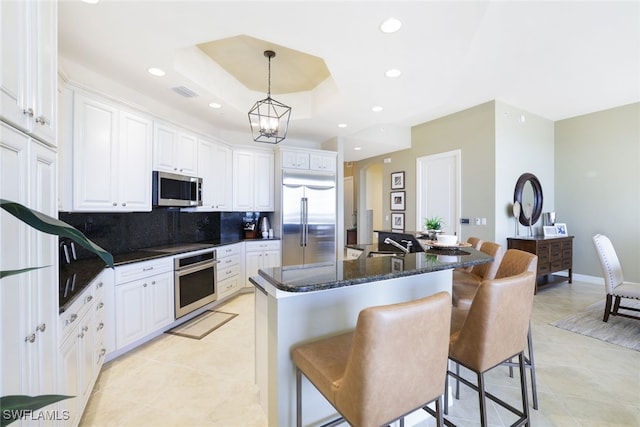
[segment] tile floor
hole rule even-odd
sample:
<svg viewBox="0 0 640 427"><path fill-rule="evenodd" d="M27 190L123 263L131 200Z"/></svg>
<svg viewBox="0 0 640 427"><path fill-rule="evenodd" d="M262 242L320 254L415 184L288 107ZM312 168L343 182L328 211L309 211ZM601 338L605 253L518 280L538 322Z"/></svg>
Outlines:
<svg viewBox="0 0 640 427"><path fill-rule="evenodd" d="M237 317L200 341L167 334L161 336L104 366L80 424L84 426L191 426L266 427L265 417L258 403L257 389L254 383L253 294L243 294L219 306L218 310L239 313ZM550 323L603 298L603 286L577 282L541 289L536 296L532 321L540 409L532 412L531 426L640 426L640 353L554 327ZM461 399L450 408L449 419L459 426L478 426L476 395L461 385ZM508 377L506 368L497 368L488 375L489 388L500 396L517 403L518 379ZM490 426L508 426L515 417L491 404L488 413ZM419 426L434 425L432 419Z"/></svg>

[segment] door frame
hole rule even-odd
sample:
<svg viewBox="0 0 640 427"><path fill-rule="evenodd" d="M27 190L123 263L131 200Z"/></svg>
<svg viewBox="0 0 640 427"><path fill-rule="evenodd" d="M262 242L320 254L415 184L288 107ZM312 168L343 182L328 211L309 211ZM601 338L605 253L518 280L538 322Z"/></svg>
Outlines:
<svg viewBox="0 0 640 427"><path fill-rule="evenodd" d="M454 158L456 171L455 172L456 186L455 190L457 194L454 198L456 204L455 211L455 232L457 236L461 236L461 223L460 225L461 212L461 149L445 152L416 158L416 230L419 231L423 229L421 207L426 196L426 192L423 186L424 181L423 176L426 172L427 164L431 161L452 157Z"/></svg>

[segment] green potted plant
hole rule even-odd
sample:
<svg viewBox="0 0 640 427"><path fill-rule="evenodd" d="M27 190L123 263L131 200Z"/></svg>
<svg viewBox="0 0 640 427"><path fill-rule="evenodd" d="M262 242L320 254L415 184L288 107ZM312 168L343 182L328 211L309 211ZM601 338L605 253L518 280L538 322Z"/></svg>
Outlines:
<svg viewBox="0 0 640 427"><path fill-rule="evenodd" d="M68 224L62 221L8 200L0 199L0 207L23 222L40 231L49 234L67 237L99 256L109 267L113 268L113 259L112 255L91 241L82 233ZM74 397L63 395L41 395L37 396L19 395L0 396L0 406L2 413L0 420L0 427L4 427L20 418L26 413L39 409L62 400ZM16 270L8 270L0 271L0 279L32 270L47 267L42 266L38 267L32 267Z"/></svg>
<svg viewBox="0 0 640 427"><path fill-rule="evenodd" d="M445 224L443 218L436 216L428 218L425 218L425 222L424 225L426 229L428 236L429 240L434 240L437 233L443 232L442 228Z"/></svg>

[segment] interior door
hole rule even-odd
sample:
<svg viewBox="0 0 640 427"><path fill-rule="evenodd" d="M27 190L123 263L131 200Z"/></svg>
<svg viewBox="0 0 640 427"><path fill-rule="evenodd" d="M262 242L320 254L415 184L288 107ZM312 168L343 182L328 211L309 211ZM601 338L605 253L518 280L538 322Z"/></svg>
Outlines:
<svg viewBox="0 0 640 427"><path fill-rule="evenodd" d="M461 154L460 150L452 151L418 158L416 170L417 181L416 190L416 230L423 230L425 218L437 216L443 218L445 223L444 230L449 234L455 234L459 236L461 231L459 219L461 215L461 179L460 174Z"/></svg>

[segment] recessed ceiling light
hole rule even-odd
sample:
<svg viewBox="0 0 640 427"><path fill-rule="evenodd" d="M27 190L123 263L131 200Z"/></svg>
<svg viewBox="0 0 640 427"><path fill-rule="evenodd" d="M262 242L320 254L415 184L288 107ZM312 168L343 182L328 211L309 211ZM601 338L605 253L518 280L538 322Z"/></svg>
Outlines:
<svg viewBox="0 0 640 427"><path fill-rule="evenodd" d="M383 107L381 106L375 106L370 109L374 112L379 112L383 111Z"/></svg>
<svg viewBox="0 0 640 427"><path fill-rule="evenodd" d="M383 22L380 26L380 30L384 33L393 33L397 31L401 28L402 24L401 21L395 18L389 18Z"/></svg>
<svg viewBox="0 0 640 427"><path fill-rule="evenodd" d="M398 77L402 74L400 70L398 69L393 68L391 69L390 69L385 72L385 76L390 78L394 78Z"/></svg>
<svg viewBox="0 0 640 427"><path fill-rule="evenodd" d="M216 109L218 109L222 107L221 104L213 102L212 101L209 105L209 107Z"/></svg>
<svg viewBox="0 0 640 427"><path fill-rule="evenodd" d="M345 123L342 123L338 124L338 127L341 128L346 128L347 126L347 124Z"/></svg>
<svg viewBox="0 0 640 427"><path fill-rule="evenodd" d="M361 150L361 147L354 147L354 150L358 151Z"/></svg>
<svg viewBox="0 0 640 427"><path fill-rule="evenodd" d="M161 77L165 75L166 74L164 70L163 70L159 68L151 67L147 69L147 71L148 73L154 76Z"/></svg>

